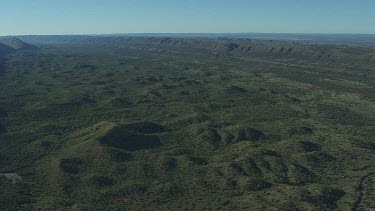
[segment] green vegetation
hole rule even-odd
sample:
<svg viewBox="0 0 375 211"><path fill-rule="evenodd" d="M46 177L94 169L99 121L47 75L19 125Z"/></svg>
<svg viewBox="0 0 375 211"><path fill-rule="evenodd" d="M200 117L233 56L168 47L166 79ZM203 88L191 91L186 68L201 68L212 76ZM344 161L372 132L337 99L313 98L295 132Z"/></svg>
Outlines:
<svg viewBox="0 0 375 211"><path fill-rule="evenodd" d="M292 55L278 57L270 54L240 52L237 45L223 46L223 52L216 49L188 47L143 43L120 47L118 42L99 45L107 38L97 38L98 42L51 44L34 51L23 50L4 55L0 78L0 173L17 173L23 180L14 184L0 175L0 210L60 209L77 210L200 210L204 209L215 210L325 210L374 209L375 145L375 65L366 58L364 64L352 61L338 62L342 58L306 59Z"/></svg>

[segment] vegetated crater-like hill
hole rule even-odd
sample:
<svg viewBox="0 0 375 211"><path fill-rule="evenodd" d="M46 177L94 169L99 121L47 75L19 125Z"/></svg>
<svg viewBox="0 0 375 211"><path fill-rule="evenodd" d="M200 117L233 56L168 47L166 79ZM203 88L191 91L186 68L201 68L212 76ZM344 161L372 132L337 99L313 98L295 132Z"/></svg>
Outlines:
<svg viewBox="0 0 375 211"><path fill-rule="evenodd" d="M370 47L339 45L323 45L284 41L240 39L226 39L222 40L218 39L200 38L173 38L151 37L94 37L96 38L79 39L81 43L85 43L97 45L104 45L112 48L113 46L125 48L130 47L161 47L190 48L211 50L215 52L222 53L224 52L248 54L258 56L270 56L278 58L293 58L319 60L354 62L366 62L371 63L375 62L375 49Z"/></svg>

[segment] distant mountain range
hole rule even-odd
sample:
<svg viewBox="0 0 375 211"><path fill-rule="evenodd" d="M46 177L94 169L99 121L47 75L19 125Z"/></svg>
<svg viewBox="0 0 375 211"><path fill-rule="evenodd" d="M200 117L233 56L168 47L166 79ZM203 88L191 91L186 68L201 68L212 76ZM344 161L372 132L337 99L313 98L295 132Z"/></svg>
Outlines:
<svg viewBox="0 0 375 211"><path fill-rule="evenodd" d="M161 37L157 36L153 37L103 36L20 36L22 40L13 37L0 39L0 54L22 50L34 50L38 48L33 45L29 44L30 43L41 45L66 45L103 47L151 49L154 48L186 48L207 50L220 54L226 53L237 54L244 54L254 56L264 56L278 58L289 58L351 63L375 63L375 48L368 46L319 44L296 40L277 39L273 40L226 37ZM27 43L21 40L29 42Z"/></svg>
<svg viewBox="0 0 375 211"><path fill-rule="evenodd" d="M127 34L120 34L86 35L30 35L16 36L20 39L30 43L46 43L46 41L53 42L59 41L60 42L67 38L98 37L156 37L161 38L165 37L176 38L199 38L222 39L242 39L263 40L268 40L290 42L308 43L312 44L335 45L365 46L371 47L375 47L375 34L314 34L292 33L129 33Z"/></svg>
<svg viewBox="0 0 375 211"><path fill-rule="evenodd" d="M336 45L311 43L303 41L293 40L284 40L278 39L272 40L240 38L218 37L213 38L205 37L158 37L160 36L150 37L103 36L25 36L21 39L23 39L29 42L44 45L60 45L83 46L91 46L100 48L104 47L111 48L127 48L150 49L156 48L160 49L169 48L173 48L198 49L210 51L217 54L224 54L226 53L247 55L261 57L285 58L314 60L353 63L375 63L375 48L368 46L346 45Z"/></svg>

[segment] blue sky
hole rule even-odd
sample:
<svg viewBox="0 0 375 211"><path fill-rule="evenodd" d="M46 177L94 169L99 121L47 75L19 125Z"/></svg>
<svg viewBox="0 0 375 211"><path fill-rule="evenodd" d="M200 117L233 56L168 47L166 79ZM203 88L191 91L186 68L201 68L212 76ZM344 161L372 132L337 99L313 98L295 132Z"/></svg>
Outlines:
<svg viewBox="0 0 375 211"><path fill-rule="evenodd" d="M0 0L0 35L39 34L99 34L122 33L214 33L263 32L268 33L272 32L285 33L358 33L375 34L375 0Z"/></svg>

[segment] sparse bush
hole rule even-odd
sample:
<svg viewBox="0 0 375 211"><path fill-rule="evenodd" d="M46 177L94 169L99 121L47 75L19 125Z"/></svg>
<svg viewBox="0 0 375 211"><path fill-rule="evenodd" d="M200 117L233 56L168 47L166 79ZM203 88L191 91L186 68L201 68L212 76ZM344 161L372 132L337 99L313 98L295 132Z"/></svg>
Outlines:
<svg viewBox="0 0 375 211"><path fill-rule="evenodd" d="M146 193L149 189L145 184L139 183L130 183L121 188L120 189L119 191L120 195L127 196L133 194L142 194Z"/></svg>
<svg viewBox="0 0 375 211"><path fill-rule="evenodd" d="M0 108L0 118L3 118L8 116L6 111L4 109Z"/></svg>
<svg viewBox="0 0 375 211"><path fill-rule="evenodd" d="M155 192L159 195L175 198L181 195L183 191L182 187L176 183L172 182L168 182L163 184L162 184L156 187Z"/></svg>
<svg viewBox="0 0 375 211"><path fill-rule="evenodd" d="M228 87L225 90L226 93L231 95L242 94L247 92L248 91L243 88L233 85Z"/></svg>
<svg viewBox="0 0 375 211"><path fill-rule="evenodd" d="M160 169L165 172L167 173L176 169L177 165L177 162L175 158L170 156L164 156L162 157L161 157L159 161Z"/></svg>
<svg viewBox="0 0 375 211"><path fill-rule="evenodd" d="M253 158L249 157L251 158L247 158L242 161L241 160L241 165L244 171L247 175L255 175L261 173L261 169L258 166L256 162Z"/></svg>
<svg viewBox="0 0 375 211"><path fill-rule="evenodd" d="M149 134L154 133L159 133L165 131L165 128L161 125L151 122L137 122L133 123L130 123L123 126L125 127L130 131L136 132Z"/></svg>
<svg viewBox="0 0 375 211"><path fill-rule="evenodd" d="M335 160L336 159L332 156L326 153L320 152L317 153L309 154L304 155L307 162L311 165L316 166L321 166L325 165L330 162Z"/></svg>
<svg viewBox="0 0 375 211"><path fill-rule="evenodd" d="M195 164L196 165L207 165L207 161L203 158L196 156L187 156L188 160Z"/></svg>
<svg viewBox="0 0 375 211"><path fill-rule="evenodd" d="M224 133L223 136L224 143L229 144L233 143L235 140L235 136L232 134L228 133Z"/></svg>
<svg viewBox="0 0 375 211"><path fill-rule="evenodd" d="M337 208L337 206L336 202L345 195L344 191L339 189L328 187L323 187L316 191L317 190L315 190L308 195L305 196L305 200L309 202L322 209L332 209Z"/></svg>
<svg viewBox="0 0 375 211"><path fill-rule="evenodd" d="M237 132L236 137L237 141L257 141L266 137L264 133L258 130L251 128L240 128Z"/></svg>
<svg viewBox="0 0 375 211"><path fill-rule="evenodd" d="M267 182L261 179L246 179L246 180L242 182L241 187L242 188L245 190L256 191L261 191L265 189L268 189L272 187L272 183Z"/></svg>
<svg viewBox="0 0 375 211"><path fill-rule="evenodd" d="M107 152L109 152L113 161L119 162L128 161L132 159L134 157L130 154L122 151L120 151L116 149L111 149Z"/></svg>
<svg viewBox="0 0 375 211"><path fill-rule="evenodd" d="M1 133L5 132L5 126L0 123L0 133Z"/></svg>
<svg viewBox="0 0 375 211"><path fill-rule="evenodd" d="M306 135L311 134L313 133L313 129L312 129L308 127L296 127L289 130L289 132L290 135Z"/></svg>
<svg viewBox="0 0 375 211"><path fill-rule="evenodd" d="M289 183L294 184L300 185L308 183L312 183L316 181L316 177L315 174L305 167L297 164L291 164L293 165L288 166L288 175Z"/></svg>
<svg viewBox="0 0 375 211"><path fill-rule="evenodd" d="M114 184L116 182L113 179L105 176L93 176L89 179L89 183L95 186L103 187L104 186L110 186Z"/></svg>
<svg viewBox="0 0 375 211"><path fill-rule="evenodd" d="M68 173L77 174L81 169L83 164L83 160L80 158L72 157L74 158L64 158L60 160L60 167L64 172Z"/></svg>
<svg viewBox="0 0 375 211"><path fill-rule="evenodd" d="M213 145L214 145L218 144L221 140L221 137L217 131L218 130L213 129L209 129L207 130L201 135L201 139L208 142L209 143Z"/></svg>

